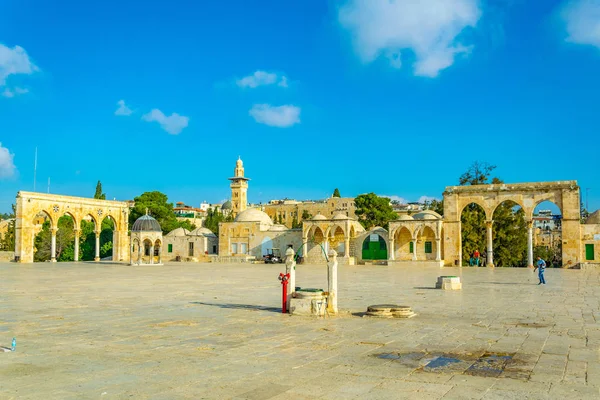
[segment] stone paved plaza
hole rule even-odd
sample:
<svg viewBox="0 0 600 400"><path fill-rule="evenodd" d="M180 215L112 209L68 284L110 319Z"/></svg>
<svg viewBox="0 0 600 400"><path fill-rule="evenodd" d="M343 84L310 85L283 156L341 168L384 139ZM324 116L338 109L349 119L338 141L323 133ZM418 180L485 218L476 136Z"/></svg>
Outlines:
<svg viewBox="0 0 600 400"><path fill-rule="evenodd" d="M600 397L600 274L593 270L546 270L548 285L540 287L532 270L520 269L389 267L383 266L341 266L339 270L339 317L316 318L288 316L280 313L281 287L277 277L283 265L170 264L163 266L132 267L118 264L50 263L30 265L0 264L0 345L9 347L13 336L17 337L17 351L0 353L0 399L110 399L133 398L172 399L502 399L595 399ZM418 315L411 319L381 319L360 317L368 305L384 303L410 305ZM326 288L326 267L300 265L297 269L297 286ZM463 291L434 290L437 275L461 275ZM487 356L505 360L502 368L477 368Z"/></svg>

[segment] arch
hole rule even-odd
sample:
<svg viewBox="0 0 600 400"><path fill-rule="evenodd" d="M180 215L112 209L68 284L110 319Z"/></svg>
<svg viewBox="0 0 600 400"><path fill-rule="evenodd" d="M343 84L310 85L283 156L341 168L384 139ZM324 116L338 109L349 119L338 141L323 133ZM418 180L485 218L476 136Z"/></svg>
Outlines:
<svg viewBox="0 0 600 400"><path fill-rule="evenodd" d="M51 227L55 227L55 221L50 212L49 212L45 209L40 209L40 210L34 213L34 216L31 222L34 224L37 224L36 218L46 218L50 221L50 225Z"/></svg>
<svg viewBox="0 0 600 400"><path fill-rule="evenodd" d="M467 202L463 203L459 210L458 214L460 220L460 217L468 206L474 205L478 205L484 212L485 216L489 219L490 216L488 214L488 208L484 201L482 201L478 199L469 199Z"/></svg>
<svg viewBox="0 0 600 400"><path fill-rule="evenodd" d="M387 260L388 256L388 249L387 242L383 236L376 232L371 231L366 235L361 244L362 248L362 260Z"/></svg>
<svg viewBox="0 0 600 400"><path fill-rule="evenodd" d="M525 207L522 201L516 196L512 196L508 197L502 197L502 200L500 200L496 203L491 211L491 218L487 218L489 219L493 219L493 217L497 209L503 204L507 202L511 202L518 206L525 211Z"/></svg>
<svg viewBox="0 0 600 400"><path fill-rule="evenodd" d="M461 257L463 266L469 265L471 261L469 257L477 252L480 253L486 248L487 240L486 221L489 219L485 210L479 203L471 202L464 207L460 215L461 227L460 233L461 241Z"/></svg>
<svg viewBox="0 0 600 400"><path fill-rule="evenodd" d="M435 231L429 226L425 224L419 232L416 243L417 255L417 260L423 260L432 261L436 259L437 244Z"/></svg>
<svg viewBox="0 0 600 400"><path fill-rule="evenodd" d="M560 206L551 200L542 200L537 203L533 209L532 214L533 257L534 263L538 256L545 260L548 266L558 267L562 267L562 257L563 215Z"/></svg>
<svg viewBox="0 0 600 400"><path fill-rule="evenodd" d="M518 203L511 199L506 199L497 204L492 219L494 222L492 225L492 252L494 265L500 267L523 267L527 266L528 233L528 222L523 207ZM487 261L488 256L487 249L484 251L480 249L481 257L479 260L475 260L475 264L479 261L479 266L483 260Z"/></svg>
<svg viewBox="0 0 600 400"><path fill-rule="evenodd" d="M402 226L395 230L394 237L394 251L395 251L394 255L396 260L412 260L412 252L410 248L413 237L411 232L407 226Z"/></svg>

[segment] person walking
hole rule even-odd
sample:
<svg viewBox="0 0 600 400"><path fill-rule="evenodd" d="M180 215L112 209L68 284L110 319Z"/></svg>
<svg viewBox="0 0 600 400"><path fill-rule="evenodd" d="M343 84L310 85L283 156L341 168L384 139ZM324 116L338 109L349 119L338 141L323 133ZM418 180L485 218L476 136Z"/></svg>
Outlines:
<svg viewBox="0 0 600 400"><path fill-rule="evenodd" d="M540 257L538 255L537 260L537 262L535 267L534 270L539 269L538 273L539 281L538 285L542 284L546 284L545 278L544 277L544 273L546 268L546 264L544 260Z"/></svg>

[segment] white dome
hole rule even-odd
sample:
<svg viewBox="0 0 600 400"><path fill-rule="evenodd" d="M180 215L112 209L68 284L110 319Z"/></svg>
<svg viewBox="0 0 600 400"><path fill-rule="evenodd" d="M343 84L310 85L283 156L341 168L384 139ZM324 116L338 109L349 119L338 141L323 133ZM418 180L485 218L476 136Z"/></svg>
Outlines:
<svg viewBox="0 0 600 400"><path fill-rule="evenodd" d="M313 220L327 220L327 219L324 215L320 214L315 215L312 219Z"/></svg>
<svg viewBox="0 0 600 400"><path fill-rule="evenodd" d="M345 220L349 219L349 217L342 213L338 213L331 219L336 220Z"/></svg>
<svg viewBox="0 0 600 400"><path fill-rule="evenodd" d="M424 210L414 215L414 219L417 220L435 220L442 219L442 218L439 214L434 211L430 210Z"/></svg>
<svg viewBox="0 0 600 400"><path fill-rule="evenodd" d="M409 220L413 220L414 218L408 215L405 214L401 215L396 219L402 221Z"/></svg>
<svg viewBox="0 0 600 400"><path fill-rule="evenodd" d="M257 209L248 209L240 213L239 213L235 219L235 222L258 222L262 224L269 225L273 225L273 223L269 216L264 212Z"/></svg>
<svg viewBox="0 0 600 400"><path fill-rule="evenodd" d="M288 229L285 225L279 224L275 224L268 229L271 231L286 231Z"/></svg>
<svg viewBox="0 0 600 400"><path fill-rule="evenodd" d="M189 235L194 236L205 236L214 237L216 236L212 231L207 228L203 227L200 227L190 232Z"/></svg>
<svg viewBox="0 0 600 400"><path fill-rule="evenodd" d="M166 236L170 237L185 236L190 233L189 232L187 229L179 227L168 233Z"/></svg>

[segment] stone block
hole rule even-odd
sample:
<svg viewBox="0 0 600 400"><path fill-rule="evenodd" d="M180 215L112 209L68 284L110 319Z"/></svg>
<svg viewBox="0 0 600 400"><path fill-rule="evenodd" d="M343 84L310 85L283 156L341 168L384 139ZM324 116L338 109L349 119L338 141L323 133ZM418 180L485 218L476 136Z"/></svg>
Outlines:
<svg viewBox="0 0 600 400"><path fill-rule="evenodd" d="M437 289L448 290L461 290L462 288L462 284L460 280L460 277L452 276L440 276L437 281L436 283L436 287Z"/></svg>
<svg viewBox="0 0 600 400"><path fill-rule="evenodd" d="M290 300L289 311L290 315L311 316L324 316L326 309L326 299L322 298L315 299L307 298L293 298Z"/></svg>

